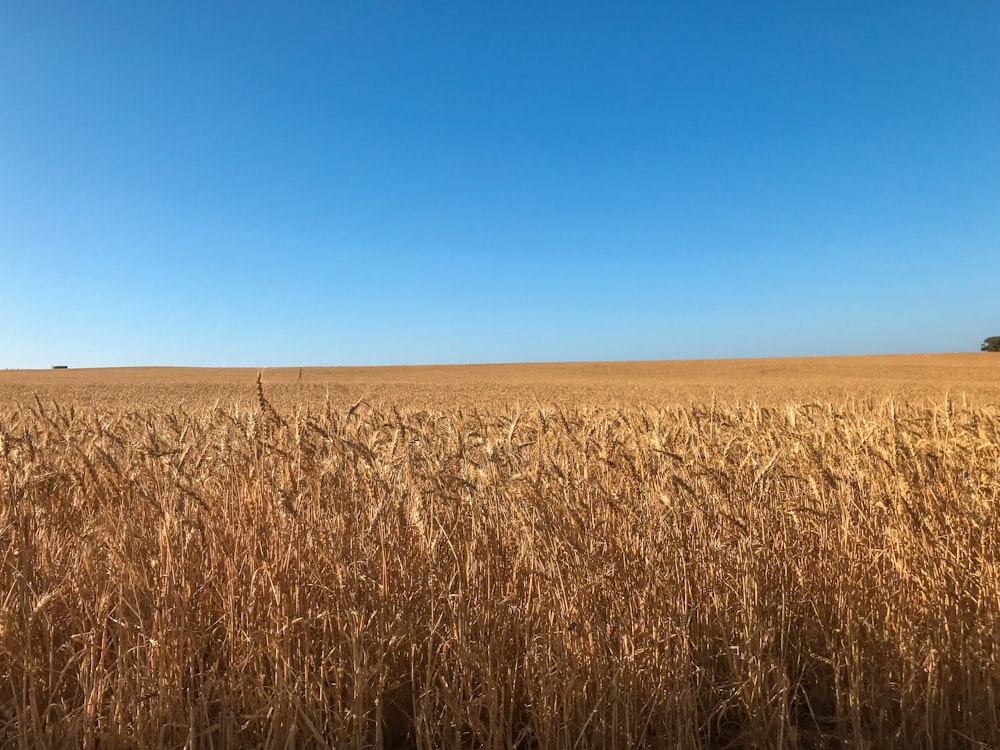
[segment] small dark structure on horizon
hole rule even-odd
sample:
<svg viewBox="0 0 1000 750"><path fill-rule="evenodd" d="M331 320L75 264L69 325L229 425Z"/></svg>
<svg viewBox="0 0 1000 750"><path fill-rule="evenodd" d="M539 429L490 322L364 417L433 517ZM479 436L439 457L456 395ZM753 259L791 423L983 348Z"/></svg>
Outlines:
<svg viewBox="0 0 1000 750"><path fill-rule="evenodd" d="M56 370L68 369L68 365L53 365L51 369Z"/></svg>

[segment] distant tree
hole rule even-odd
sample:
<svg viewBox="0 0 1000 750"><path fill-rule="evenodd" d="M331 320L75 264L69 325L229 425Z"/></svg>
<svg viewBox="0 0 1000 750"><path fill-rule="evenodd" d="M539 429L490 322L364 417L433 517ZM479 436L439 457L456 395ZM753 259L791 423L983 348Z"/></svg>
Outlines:
<svg viewBox="0 0 1000 750"><path fill-rule="evenodd" d="M986 352L1000 352L1000 335L986 338L980 350Z"/></svg>

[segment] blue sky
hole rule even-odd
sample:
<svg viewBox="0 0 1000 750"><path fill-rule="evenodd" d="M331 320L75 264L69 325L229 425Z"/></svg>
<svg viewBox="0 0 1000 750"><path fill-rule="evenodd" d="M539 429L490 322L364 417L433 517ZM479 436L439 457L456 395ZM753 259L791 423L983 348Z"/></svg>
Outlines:
<svg viewBox="0 0 1000 750"><path fill-rule="evenodd" d="M1000 4L993 2L579 2L431 3L373 2L6 3L0 14L0 367L151 365L258 366L701 358L975 350L987 335L1000 335Z"/></svg>

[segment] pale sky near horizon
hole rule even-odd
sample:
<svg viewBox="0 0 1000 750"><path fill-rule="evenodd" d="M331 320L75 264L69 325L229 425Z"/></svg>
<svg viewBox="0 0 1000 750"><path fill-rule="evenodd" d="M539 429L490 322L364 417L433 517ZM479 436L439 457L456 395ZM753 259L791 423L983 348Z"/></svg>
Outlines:
<svg viewBox="0 0 1000 750"><path fill-rule="evenodd" d="M654 359L969 351L1000 330L1000 8L997 2L872 2L520 2L496 3L347 2L7 3L0 11L0 368L141 365L271 366Z"/></svg>

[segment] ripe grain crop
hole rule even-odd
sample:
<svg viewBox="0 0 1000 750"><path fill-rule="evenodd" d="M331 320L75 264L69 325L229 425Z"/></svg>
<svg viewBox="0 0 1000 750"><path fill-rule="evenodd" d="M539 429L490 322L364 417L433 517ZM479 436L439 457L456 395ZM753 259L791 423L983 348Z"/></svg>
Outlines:
<svg viewBox="0 0 1000 750"><path fill-rule="evenodd" d="M729 398L691 402L534 403L497 400L418 409L405 400L286 398L272 402L267 379L243 383L243 403L142 406L35 398L0 403L0 743L9 747L633 748L638 747L1000 747L1000 407L981 399L804 399L770 404Z"/></svg>

